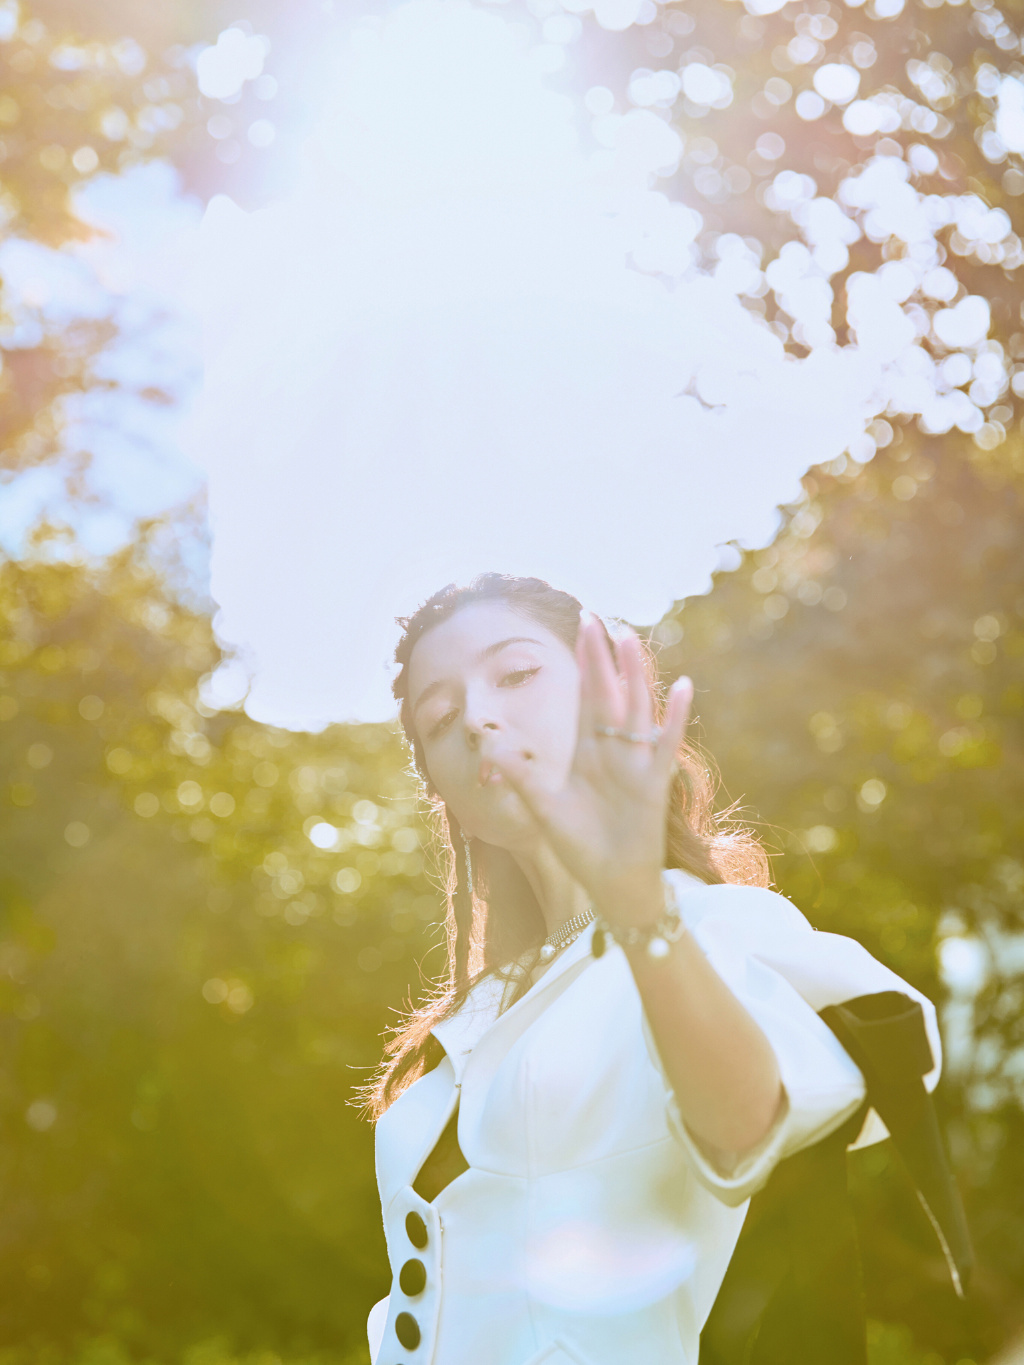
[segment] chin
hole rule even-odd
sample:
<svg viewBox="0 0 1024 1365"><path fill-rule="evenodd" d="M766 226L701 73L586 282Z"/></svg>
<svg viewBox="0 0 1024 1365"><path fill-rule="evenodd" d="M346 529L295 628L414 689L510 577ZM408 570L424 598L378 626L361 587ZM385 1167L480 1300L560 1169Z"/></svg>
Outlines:
<svg viewBox="0 0 1024 1365"><path fill-rule="evenodd" d="M495 791L486 802L486 809L477 808L463 823L463 828L472 830L473 836L488 844L508 849L521 845L535 833L535 824L519 796L510 788L506 787L501 793Z"/></svg>

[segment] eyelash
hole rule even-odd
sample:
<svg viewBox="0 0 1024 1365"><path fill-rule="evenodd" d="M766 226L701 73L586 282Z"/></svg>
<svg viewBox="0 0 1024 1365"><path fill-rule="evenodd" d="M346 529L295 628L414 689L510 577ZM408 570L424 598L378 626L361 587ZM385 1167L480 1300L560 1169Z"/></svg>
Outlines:
<svg viewBox="0 0 1024 1365"><path fill-rule="evenodd" d="M501 681L501 685L505 685L510 678L520 678L524 682L540 671L539 666L533 666L511 671L505 675ZM513 686L521 686L522 682L510 684Z"/></svg>
<svg viewBox="0 0 1024 1365"><path fill-rule="evenodd" d="M540 666L534 666L511 671L503 676L499 685L509 685L513 687L521 686L540 671ZM428 737L432 739L440 735L448 726L456 714L454 708L440 718L428 733ZM519 681L509 683L509 679L518 679Z"/></svg>

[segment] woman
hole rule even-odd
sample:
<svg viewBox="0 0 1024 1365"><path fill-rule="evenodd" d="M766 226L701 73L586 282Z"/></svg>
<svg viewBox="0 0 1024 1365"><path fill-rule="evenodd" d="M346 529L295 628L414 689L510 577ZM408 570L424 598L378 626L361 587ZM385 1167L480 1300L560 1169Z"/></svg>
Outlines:
<svg viewBox="0 0 1024 1365"><path fill-rule="evenodd" d="M865 1098L863 1078L815 1011L862 994L895 988L920 999L936 1058L940 1047L932 1005L849 939L815 932L788 900L768 890L765 857L748 835L724 832L711 816L708 777L683 740L693 688L682 678L659 707L648 656L632 633L613 646L601 622L582 616L578 601L538 580L486 575L466 589L446 588L404 622L395 692L418 771L438 809L452 850L448 922L449 980L396 1037L370 1102L377 1124L377 1169L394 1288L369 1316L374 1365L695 1365L700 1331L725 1273L749 1200L779 1160L835 1130Z"/></svg>

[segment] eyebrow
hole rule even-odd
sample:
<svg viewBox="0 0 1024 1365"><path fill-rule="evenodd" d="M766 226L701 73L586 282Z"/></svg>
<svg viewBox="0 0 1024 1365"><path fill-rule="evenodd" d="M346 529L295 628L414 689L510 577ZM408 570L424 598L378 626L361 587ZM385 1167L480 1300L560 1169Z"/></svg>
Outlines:
<svg viewBox="0 0 1024 1365"><path fill-rule="evenodd" d="M484 648L476 658L481 662L492 657L510 645L521 643L530 643L543 647L543 643L532 637L515 636L507 638L493 643ZM433 682L425 687L413 707L414 714L420 705L445 686L446 679Z"/></svg>

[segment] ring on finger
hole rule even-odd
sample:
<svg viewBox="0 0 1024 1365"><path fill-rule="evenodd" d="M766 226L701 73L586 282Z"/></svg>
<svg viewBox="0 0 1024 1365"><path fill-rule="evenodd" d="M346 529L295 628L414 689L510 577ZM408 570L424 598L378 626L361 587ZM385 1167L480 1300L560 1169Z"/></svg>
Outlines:
<svg viewBox="0 0 1024 1365"><path fill-rule="evenodd" d="M620 727L598 725L594 727L595 734L601 737L621 739L633 744L656 744L661 734L661 728L655 725L648 733L641 733L628 731Z"/></svg>

